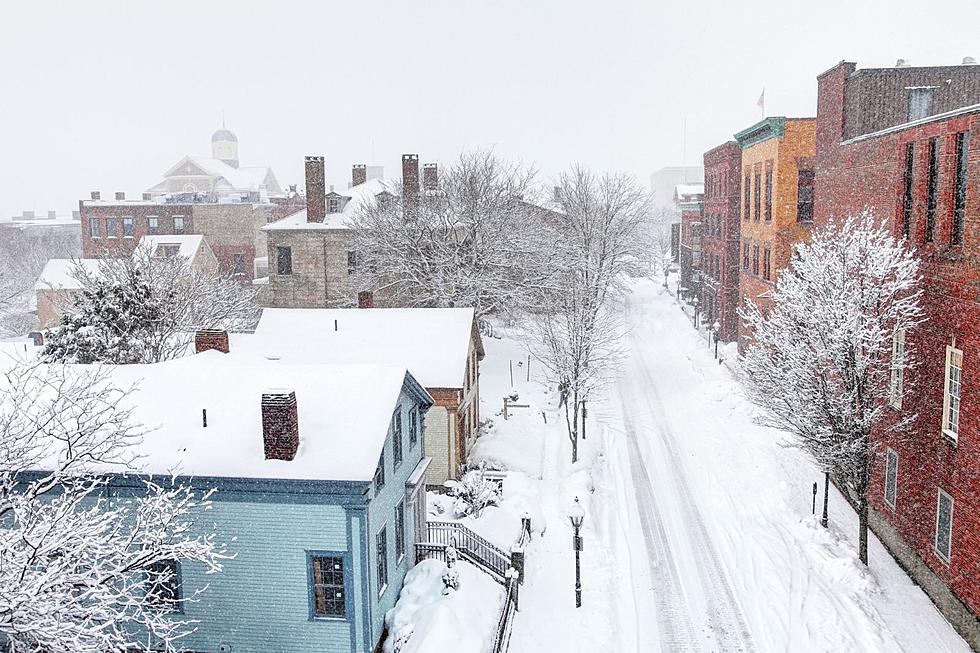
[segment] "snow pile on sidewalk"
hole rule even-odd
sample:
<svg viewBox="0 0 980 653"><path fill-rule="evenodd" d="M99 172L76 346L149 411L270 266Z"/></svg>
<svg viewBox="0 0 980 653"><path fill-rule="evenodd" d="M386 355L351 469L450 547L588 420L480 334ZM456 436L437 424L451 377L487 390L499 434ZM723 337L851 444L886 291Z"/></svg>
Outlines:
<svg viewBox="0 0 980 653"><path fill-rule="evenodd" d="M503 587L474 566L462 560L454 564L460 575L458 589L445 596L442 576L446 569L446 564L436 560L424 560L409 571L396 605L386 614L386 624L390 634L384 645L384 653L485 653L492 646L504 597Z"/></svg>

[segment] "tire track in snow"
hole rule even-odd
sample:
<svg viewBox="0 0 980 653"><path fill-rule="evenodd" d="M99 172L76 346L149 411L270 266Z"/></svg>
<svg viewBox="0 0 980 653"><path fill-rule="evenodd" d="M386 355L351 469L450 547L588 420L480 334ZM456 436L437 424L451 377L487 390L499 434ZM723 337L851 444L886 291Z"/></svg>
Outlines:
<svg viewBox="0 0 980 653"><path fill-rule="evenodd" d="M635 400L628 404L622 393L624 419L632 458L631 469L644 533L651 556L651 571L659 586L654 589L658 611L658 620L665 651L702 650L703 638L698 636L685 609L683 586L677 567L676 556L685 556L693 559L702 591L703 609L711 642L709 650L748 652L754 650L746 621L712 543L696 503L693 498L676 449L674 434L663 412L655 381L637 345L638 337L632 334L635 366L643 380L643 392L628 394L641 394L654 427L652 433L667 456L665 468L669 470L669 482L675 492L671 499L683 515L683 526L690 550L676 551L665 529L663 517L630 418L630 412L639 405Z"/></svg>

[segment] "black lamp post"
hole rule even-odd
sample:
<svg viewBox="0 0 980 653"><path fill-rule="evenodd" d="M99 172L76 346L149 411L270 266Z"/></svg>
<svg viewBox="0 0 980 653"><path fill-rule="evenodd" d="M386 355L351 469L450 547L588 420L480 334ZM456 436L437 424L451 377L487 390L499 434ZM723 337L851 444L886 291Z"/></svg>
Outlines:
<svg viewBox="0 0 980 653"><path fill-rule="evenodd" d="M694 328L697 330L699 327L699 313L698 308L699 300L697 296L695 296L692 302L694 309Z"/></svg>
<svg viewBox="0 0 980 653"><path fill-rule="evenodd" d="M712 326L712 330L714 341L715 348L714 349L714 355L717 360L718 357L718 347L720 336L720 330L721 326L719 322L715 321Z"/></svg>
<svg viewBox="0 0 980 653"><path fill-rule="evenodd" d="M579 502L578 497L575 497L574 503L569 512L569 518L574 530L573 544L573 548L575 552L575 560L576 580L575 584L576 606L578 609L582 604L581 595L582 591L581 584L580 559L580 554L582 550L582 539L580 535L580 530L584 521L585 513Z"/></svg>

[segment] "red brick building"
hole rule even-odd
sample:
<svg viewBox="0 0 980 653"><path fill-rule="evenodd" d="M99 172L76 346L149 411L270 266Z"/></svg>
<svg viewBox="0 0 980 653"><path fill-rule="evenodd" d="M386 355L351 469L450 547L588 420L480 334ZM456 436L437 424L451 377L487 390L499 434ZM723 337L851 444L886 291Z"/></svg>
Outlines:
<svg viewBox="0 0 980 653"><path fill-rule="evenodd" d="M891 419L914 414L912 430L901 434L878 432L871 493L872 529L972 646L980 650L980 469L980 181L980 65L857 71L854 63L843 62L818 77L815 219L817 226L868 210L887 222L896 237L906 237L919 254L923 273L923 304L928 322L908 333L895 334L895 351L910 350L918 367L893 376ZM923 87L935 93L924 116L921 95ZM879 109L895 101L903 106Z"/></svg>
<svg viewBox="0 0 980 653"><path fill-rule="evenodd" d="M681 217L680 228L680 287L684 289L683 293L688 296L698 297L700 294L702 250L703 185L699 184L684 184L676 186L674 200Z"/></svg>
<svg viewBox="0 0 980 653"><path fill-rule="evenodd" d="M704 153L704 219L702 229L703 255L703 279L700 304L708 324L720 323L720 340L727 342L735 341L738 331L737 310L739 299L740 188L741 150L736 141L730 141Z"/></svg>

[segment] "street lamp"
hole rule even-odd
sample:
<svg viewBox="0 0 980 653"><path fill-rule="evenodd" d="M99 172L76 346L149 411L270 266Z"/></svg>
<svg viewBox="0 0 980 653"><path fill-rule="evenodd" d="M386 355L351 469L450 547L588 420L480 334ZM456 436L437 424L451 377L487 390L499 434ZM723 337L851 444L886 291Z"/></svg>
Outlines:
<svg viewBox="0 0 980 653"><path fill-rule="evenodd" d="M699 300L696 295L693 299L692 304L694 308L694 325L695 329L699 329L699 315L698 308Z"/></svg>
<svg viewBox="0 0 980 653"><path fill-rule="evenodd" d="M580 504L578 497L575 497L574 503L569 511L569 518L574 530L573 547L575 554L576 581L575 585L576 605L577 609L582 606L581 593L580 553L582 550L582 539L580 535L580 530L585 518L584 510Z"/></svg>
<svg viewBox="0 0 980 653"><path fill-rule="evenodd" d="M712 326L713 337L714 337L715 350L714 354L716 359L718 358L718 345L720 337L720 330L721 326L719 322L715 321Z"/></svg>

